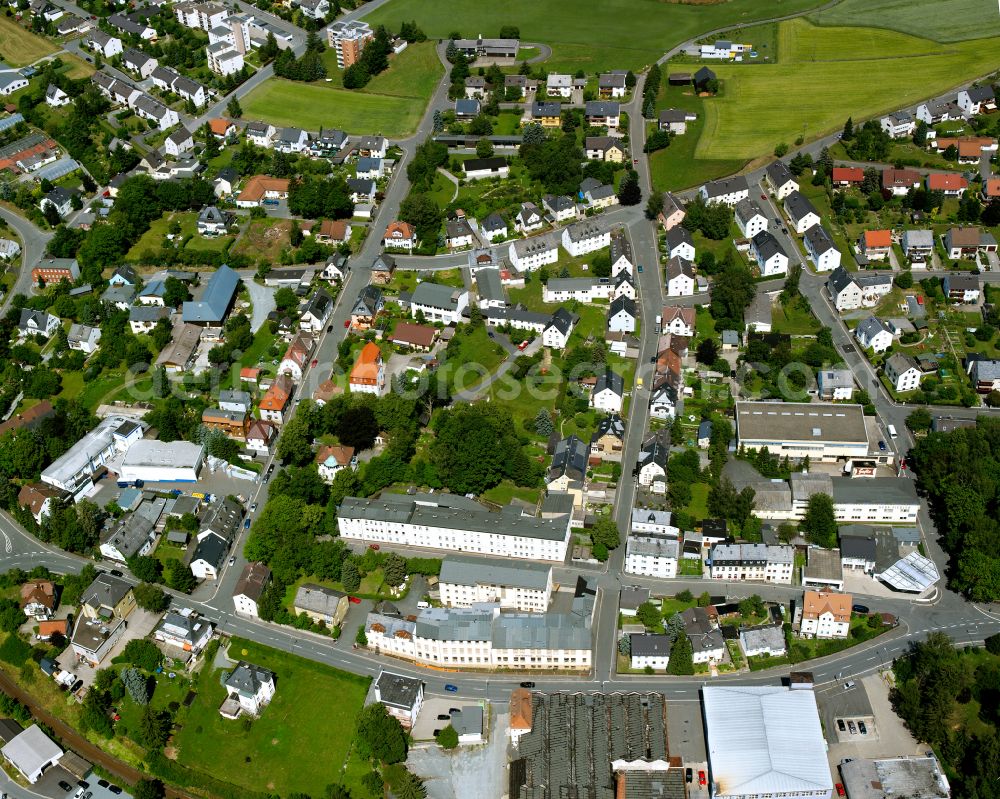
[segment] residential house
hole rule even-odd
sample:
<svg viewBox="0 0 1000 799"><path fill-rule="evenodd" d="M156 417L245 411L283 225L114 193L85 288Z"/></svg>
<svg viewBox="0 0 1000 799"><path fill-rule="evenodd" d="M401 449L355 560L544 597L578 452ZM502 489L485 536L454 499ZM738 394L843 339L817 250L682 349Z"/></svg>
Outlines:
<svg viewBox="0 0 1000 799"><path fill-rule="evenodd" d="M960 90L957 95L957 104L966 116L971 117L984 112L996 111L997 107L995 95L993 87L989 85L982 85Z"/></svg>
<svg viewBox="0 0 1000 799"><path fill-rule="evenodd" d="M72 101L67 94L54 84L50 84L46 90L45 99L46 103L51 107L55 108L64 106L70 104Z"/></svg>
<svg viewBox="0 0 1000 799"><path fill-rule="evenodd" d="M612 413L620 413L623 404L624 392L624 384L621 376L608 367L598 378L590 398L590 407Z"/></svg>
<svg viewBox="0 0 1000 799"><path fill-rule="evenodd" d="M713 622L707 610L701 606L687 609L679 614L684 627L684 631L692 645L693 651L693 662L698 664L716 662L723 658L726 646L723 634Z"/></svg>
<svg viewBox="0 0 1000 799"><path fill-rule="evenodd" d="M184 652L189 652L195 655L201 652L211 639L214 630L210 622L189 609L183 609L179 611L168 611L154 630L153 634L154 640Z"/></svg>
<svg viewBox="0 0 1000 799"><path fill-rule="evenodd" d="M799 183L785 162L778 160L768 165L765 171L765 177L768 187L779 201L783 200L791 193L799 190Z"/></svg>
<svg viewBox="0 0 1000 799"><path fill-rule="evenodd" d="M410 730L416 722L424 697L424 685L421 680L384 671L380 672L373 684L373 693L375 701L382 703L390 715L397 719L405 729Z"/></svg>
<svg viewBox="0 0 1000 799"><path fill-rule="evenodd" d="M164 149L167 155L178 157L193 150L194 144L194 140L190 131L186 127L181 126L167 137L164 143Z"/></svg>
<svg viewBox="0 0 1000 799"><path fill-rule="evenodd" d="M169 319L170 310L164 307L139 305L127 306L121 310L129 310L129 327L135 335L152 332L155 328L160 319ZM124 291L131 292L129 288L123 286ZM117 307L122 307L117 302Z"/></svg>
<svg viewBox="0 0 1000 799"><path fill-rule="evenodd" d="M528 90L528 79L523 75L504 75L504 90L505 96L512 96L516 93L516 99L522 99Z"/></svg>
<svg viewBox="0 0 1000 799"><path fill-rule="evenodd" d="M664 306L660 319L660 333L671 333L677 336L693 337L695 328L695 308L675 306Z"/></svg>
<svg viewBox="0 0 1000 799"><path fill-rule="evenodd" d="M637 308L635 300L624 296L613 299L610 305L608 315L608 331L614 333L634 333L636 329L637 313Z"/></svg>
<svg viewBox="0 0 1000 799"><path fill-rule="evenodd" d="M480 233L483 239L490 242L505 239L508 235L508 227L502 216L498 213L492 213L480 222Z"/></svg>
<svg viewBox="0 0 1000 799"><path fill-rule="evenodd" d="M485 98L487 91L487 83L484 77L477 75L471 75L465 79L464 83L465 89L465 97L468 99L478 99Z"/></svg>
<svg viewBox="0 0 1000 799"><path fill-rule="evenodd" d="M598 458L602 460L621 461L624 448L625 426L624 422L618 414L608 414L599 421L595 432L591 439L590 446L590 458Z"/></svg>
<svg viewBox="0 0 1000 799"><path fill-rule="evenodd" d="M56 591L54 583L50 580L40 579L34 579L24 583L20 587L20 605L23 612L28 618L38 621L43 621L51 618L56 606Z"/></svg>
<svg viewBox="0 0 1000 799"><path fill-rule="evenodd" d="M455 249L473 246L475 242L475 233L467 220L463 218L460 219L450 220L445 224L446 232L446 242L449 249Z"/></svg>
<svg viewBox="0 0 1000 799"><path fill-rule="evenodd" d="M675 135L682 135L686 133L688 122L693 121L697 118L696 114L681 109L671 108L660 111L657 120L658 128L662 131L667 131Z"/></svg>
<svg viewBox="0 0 1000 799"><path fill-rule="evenodd" d="M93 354L98 348L102 332L100 328L75 323L71 325L67 338L70 349L82 352L88 355Z"/></svg>
<svg viewBox="0 0 1000 799"><path fill-rule="evenodd" d="M431 350L437 336L436 328L424 325L419 325L403 322L398 322L393 330L389 340L395 345L415 350L427 352Z"/></svg>
<svg viewBox="0 0 1000 799"><path fill-rule="evenodd" d="M31 273L32 282L36 285L43 284L49 286L65 281L71 284L80 278L79 264L75 258L44 258L33 267Z"/></svg>
<svg viewBox="0 0 1000 799"><path fill-rule="evenodd" d="M932 173L927 176L926 183L928 191L940 191L945 196L961 197L968 188L968 181L964 176L954 173Z"/></svg>
<svg viewBox="0 0 1000 799"><path fill-rule="evenodd" d="M709 561L711 579L733 581L740 580L762 581L779 584L791 584L794 560L794 548L786 545L770 545L758 544L717 544L712 548Z"/></svg>
<svg viewBox="0 0 1000 799"><path fill-rule="evenodd" d="M40 336L48 339L62 325L59 318L44 311L22 308L18 328L19 337L34 336Z"/></svg>
<svg viewBox="0 0 1000 799"><path fill-rule="evenodd" d="M623 98L626 94L627 89L626 78L626 73L621 71L606 73L601 73L598 78L598 93L601 98L606 98L614 99Z"/></svg>
<svg viewBox="0 0 1000 799"><path fill-rule="evenodd" d="M38 524L42 524L42 519L50 514L53 509L68 496L65 491L43 483L25 483L19 490L17 499L18 507L27 509Z"/></svg>
<svg viewBox="0 0 1000 799"><path fill-rule="evenodd" d="M247 449L257 453L270 454L271 450L271 446L277 434L274 425L267 421L255 419L251 421L246 435Z"/></svg>
<svg viewBox="0 0 1000 799"><path fill-rule="evenodd" d="M357 150L357 155L361 157L366 157L385 158L389 147L389 142L384 136L364 136L359 139Z"/></svg>
<svg viewBox="0 0 1000 799"><path fill-rule="evenodd" d="M611 129L617 129L620 122L620 106L618 102L604 100L586 101L584 114L587 125L597 127L607 127Z"/></svg>
<svg viewBox="0 0 1000 799"><path fill-rule="evenodd" d="M242 573L233 590L233 602L237 615L253 618L259 618L259 603L271 579L271 571L264 563L247 563L243 569Z"/></svg>
<svg viewBox="0 0 1000 799"><path fill-rule="evenodd" d="M559 196L547 194L543 196L542 203L543 207L548 213L552 222L557 224L574 220L577 216L577 212L576 205L572 198L565 196Z"/></svg>
<svg viewBox="0 0 1000 799"><path fill-rule="evenodd" d="M346 468L357 468L357 459L354 454L354 448L347 446L330 446L324 445L319 448L315 457L319 475L326 483L332 483L337 473Z"/></svg>
<svg viewBox="0 0 1000 799"><path fill-rule="evenodd" d="M584 148L587 158L591 160L599 160L614 163L622 163L626 157L625 149L621 139L611 136L585 137Z"/></svg>
<svg viewBox="0 0 1000 799"><path fill-rule="evenodd" d="M967 371L971 380L978 394L988 394L993 391L1000 391L1000 360L981 358L968 358L966 364Z"/></svg>
<svg viewBox="0 0 1000 799"><path fill-rule="evenodd" d="M793 191L786 196L784 203L784 210L796 232L803 235L812 226L820 224L820 217L812 203L798 191Z"/></svg>
<svg viewBox="0 0 1000 799"><path fill-rule="evenodd" d="M680 256L672 256L666 266L666 293L668 297L691 296L695 293L695 275L693 265L690 260L687 260ZM674 228L678 230L684 228Z"/></svg>
<svg viewBox="0 0 1000 799"><path fill-rule="evenodd" d="M870 261L876 260L880 261L888 258L888 254L891 249L892 243L891 231L886 229L881 230L866 230L858 242L859 252Z"/></svg>
<svg viewBox="0 0 1000 799"><path fill-rule="evenodd" d="M533 271L558 261L559 240L554 234L545 234L526 239L522 239L511 242L508 249L509 259L516 270L520 272Z"/></svg>
<svg viewBox="0 0 1000 799"><path fill-rule="evenodd" d="M107 33L97 28L94 28L85 34L82 42L84 46L99 54L105 59L110 59L123 52L123 47L122 40Z"/></svg>
<svg viewBox="0 0 1000 799"><path fill-rule="evenodd" d="M224 77L238 73L245 67L244 54L227 41L221 40L207 46L206 51L208 68L213 72Z"/></svg>
<svg viewBox="0 0 1000 799"><path fill-rule="evenodd" d="M918 188L923 184L923 179L920 173L912 169L906 169L884 168L882 175L882 189L889 192L894 196L904 196L912 189Z"/></svg>
<svg viewBox="0 0 1000 799"><path fill-rule="evenodd" d="M39 208L44 212L47 206L52 206L61 218L65 218L72 210L72 203L73 197L78 195L78 192L68 190L60 186L56 186L43 196L39 204Z"/></svg>
<svg viewBox="0 0 1000 799"><path fill-rule="evenodd" d="M854 385L853 372L849 369L820 369L817 376L818 395L821 400L828 401L849 400L853 397Z"/></svg>
<svg viewBox="0 0 1000 799"><path fill-rule="evenodd" d="M806 590L803 597L802 614L799 629L799 635L806 638L845 638L849 635L852 607L852 596L848 594Z"/></svg>
<svg viewBox="0 0 1000 799"><path fill-rule="evenodd" d="M393 221L387 226L385 234L383 238L383 246L387 249L402 249L412 253L413 248L416 246L416 234L415 229L410 223L399 221Z"/></svg>
<svg viewBox="0 0 1000 799"><path fill-rule="evenodd" d="M913 358L898 352L894 352L885 360L884 371L886 377L897 393L913 391L919 388L923 373Z"/></svg>
<svg viewBox="0 0 1000 799"><path fill-rule="evenodd" d="M953 260L972 259L981 251L990 252L997 252L997 242L990 233L981 231L978 227L968 227L962 228L954 227L945 232L944 245L948 258Z"/></svg>
<svg viewBox="0 0 1000 799"><path fill-rule="evenodd" d="M321 333L332 313L334 302L328 293L322 289L318 289L306 304L300 315L300 328L304 331L315 333Z"/></svg>
<svg viewBox="0 0 1000 799"><path fill-rule="evenodd" d="M515 217L514 227L516 232L523 234L527 234L541 229L544 225L544 219L540 210L533 203L524 202Z"/></svg>
<svg viewBox="0 0 1000 799"><path fill-rule="evenodd" d="M357 360L352 368L349 379L349 385L352 393L372 393L379 397L385 392L386 384L385 367L379 346L372 342L367 342L359 353Z"/></svg>
<svg viewBox="0 0 1000 799"><path fill-rule="evenodd" d="M859 186L863 183L864 177L864 169L860 167L834 167L831 174L831 180L833 185L838 187Z"/></svg>
<svg viewBox="0 0 1000 799"><path fill-rule="evenodd" d="M739 640L744 652L747 657L782 657L787 653L785 635L780 625L767 624L753 627L743 627L739 633Z"/></svg>
<svg viewBox="0 0 1000 799"><path fill-rule="evenodd" d="M740 175L730 178L713 181L705 184L700 188L699 193L705 203L710 204L723 203L733 208L740 200L749 198L749 185L745 176Z"/></svg>
<svg viewBox="0 0 1000 799"><path fill-rule="evenodd" d="M270 702L275 694L275 681L273 672L245 661L239 661L224 681L227 697L220 707L219 712L224 718L235 719L244 714L250 717L257 717ZM303 4L308 0L302 0Z"/></svg>
<svg viewBox="0 0 1000 799"><path fill-rule="evenodd" d="M558 440L552 450L552 461L545 477L546 488L549 493L556 492L573 495L575 505L581 505L584 485L589 458L587 444L574 434Z"/></svg>
<svg viewBox="0 0 1000 799"><path fill-rule="evenodd" d="M663 208L658 215L657 219L661 226L668 232L675 227L681 224L686 214L684 207L670 192L665 192L663 196Z"/></svg>
<svg viewBox="0 0 1000 799"><path fill-rule="evenodd" d="M776 238L769 231L762 231L751 239L751 252L759 267L761 276L771 276L787 274L789 259L783 248Z"/></svg>
<svg viewBox="0 0 1000 799"><path fill-rule="evenodd" d="M562 351L567 345L579 317L561 307L556 310L551 319L544 327L542 331L542 340L543 346Z"/></svg>
<svg viewBox="0 0 1000 799"><path fill-rule="evenodd" d="M386 253L380 253L374 260L370 268L371 278L372 283L378 285L384 285L390 282L395 271L396 265L394 257ZM381 290L378 290L379 299L381 297Z"/></svg>
<svg viewBox="0 0 1000 799"><path fill-rule="evenodd" d="M294 383L301 382L303 374L307 367L315 342L311 335L303 330L297 333L290 343L278 367L277 375L289 375Z"/></svg>
<svg viewBox="0 0 1000 799"><path fill-rule="evenodd" d="M903 111L897 111L881 118L880 123L882 130L886 132L890 138L895 139L910 138L916 130L917 121L909 112Z"/></svg>
<svg viewBox="0 0 1000 799"><path fill-rule="evenodd" d="M854 336L864 349L870 349L876 354L884 353L893 343L894 339L893 335L881 320L874 316L870 316L860 322L854 332Z"/></svg>
<svg viewBox="0 0 1000 799"><path fill-rule="evenodd" d="M383 309L384 301L382 291L377 285L368 285L361 290L352 308L351 315L351 328L363 330L370 328L378 314Z"/></svg>
<svg viewBox="0 0 1000 799"><path fill-rule="evenodd" d="M249 392L240 390L219 390L218 401L219 407L223 410L231 411L248 412L252 409L252 398Z"/></svg>
<svg viewBox="0 0 1000 799"><path fill-rule="evenodd" d="M734 214L736 223L743 236L749 239L768 228L768 219L763 213L756 200L746 199L736 204Z"/></svg>
<svg viewBox="0 0 1000 799"><path fill-rule="evenodd" d="M236 198L236 207L247 208L259 207L263 205L276 205L278 200L287 199L289 188L289 180L284 178L277 178L261 175L255 175L247 180L243 188Z"/></svg>
<svg viewBox="0 0 1000 799"><path fill-rule="evenodd" d="M329 628L339 627L346 616L349 608L348 596L342 592L311 583L306 583L298 587L293 602L293 611L297 614L305 614L314 621L323 623Z"/></svg>
<svg viewBox="0 0 1000 799"><path fill-rule="evenodd" d="M541 125L547 128L555 128L560 127L562 110L560 102L552 102L534 101L530 107L530 116L532 121Z"/></svg>
<svg viewBox="0 0 1000 799"><path fill-rule="evenodd" d="M831 271L840 266L841 260L841 253L834 243L830 235L822 225L814 225L806 231L804 238L805 247L809 258L818 272Z"/></svg>
<svg viewBox="0 0 1000 799"><path fill-rule="evenodd" d="M271 124L263 122L248 122L245 128L246 137L248 142L263 148L270 149L274 138L277 133L277 129Z"/></svg>
<svg viewBox="0 0 1000 799"><path fill-rule="evenodd" d="M693 262L696 257L696 251L691 234L684 226L677 226L670 229L667 233L667 254L668 258L673 258L677 257L689 262Z"/></svg>
<svg viewBox="0 0 1000 799"><path fill-rule="evenodd" d="M418 283L412 294L410 305L410 314L416 318L421 313L429 322L440 322L446 325L456 325L462 320L462 316L469 303L469 291L455 287L425 281Z"/></svg>
<svg viewBox="0 0 1000 799"><path fill-rule="evenodd" d="M121 62L123 67L128 70L139 75L141 79L147 79L158 65L157 59L139 50L130 47L125 49L121 56Z"/></svg>
<svg viewBox="0 0 1000 799"><path fill-rule="evenodd" d="M463 161L463 169L465 180L475 180L487 178L505 178L509 176L510 168L506 159L502 157L490 157L486 158L473 158Z"/></svg>
<svg viewBox="0 0 1000 799"><path fill-rule="evenodd" d="M212 237L220 235L225 235L229 232L229 228L233 221L232 215L227 212L221 211L217 206L205 206L198 215L197 222L197 230L200 235L208 237Z"/></svg>
<svg viewBox="0 0 1000 799"><path fill-rule="evenodd" d="M666 670L668 666L672 643L671 635L647 633L643 634L631 633L629 637L629 645L630 667L635 670L639 669Z"/></svg>
<svg viewBox="0 0 1000 799"><path fill-rule="evenodd" d="M827 283L827 289L836 309L841 312L873 307L887 294L891 291L893 285L891 273L850 273L841 265L831 273Z"/></svg>
<svg viewBox="0 0 1000 799"><path fill-rule="evenodd" d="M961 303L978 303L980 296L980 279L978 275L973 273L947 273L943 279L943 291L949 300Z"/></svg>
<svg viewBox="0 0 1000 799"><path fill-rule="evenodd" d="M475 279L477 290L478 305L479 309L492 308L505 308L509 305L503 286L500 270L496 268L484 268L476 271Z"/></svg>
<svg viewBox="0 0 1000 799"><path fill-rule="evenodd" d="M461 121L468 121L473 119L479 115L481 110L481 104L479 99L457 99L454 104L454 113L456 118Z"/></svg>
<svg viewBox="0 0 1000 799"><path fill-rule="evenodd" d="M934 249L934 231L927 229L907 230L902 234L901 247L905 256L914 264L924 264L930 257Z"/></svg>
<svg viewBox="0 0 1000 799"><path fill-rule="evenodd" d="M289 375L279 375L265 393L261 399L258 406L259 414L261 419L278 425L282 425L291 405L291 397L295 388Z"/></svg>
<svg viewBox="0 0 1000 799"><path fill-rule="evenodd" d="M571 75L555 73L551 73L547 75L546 84L546 92L549 97L560 97L568 99L572 96L573 84L573 79Z"/></svg>
<svg viewBox="0 0 1000 799"><path fill-rule="evenodd" d="M633 275L634 258L628 237L624 231L615 231L611 237L610 245L611 277L617 279L622 272L629 276Z"/></svg>

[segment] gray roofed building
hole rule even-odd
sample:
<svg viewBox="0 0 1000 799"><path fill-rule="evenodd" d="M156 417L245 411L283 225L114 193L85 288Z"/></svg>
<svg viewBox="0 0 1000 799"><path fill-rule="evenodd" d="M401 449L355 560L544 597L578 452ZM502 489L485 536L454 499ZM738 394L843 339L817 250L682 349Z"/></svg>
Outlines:
<svg viewBox="0 0 1000 799"><path fill-rule="evenodd" d="M454 309L457 304L457 297L465 291L451 286L424 281L418 284L412 293L411 304L444 309Z"/></svg>
<svg viewBox="0 0 1000 799"><path fill-rule="evenodd" d="M220 570L228 552L229 545L227 541L214 534L207 534L199 540L191 555L190 564L202 563L209 567L217 575Z"/></svg>
<svg viewBox="0 0 1000 799"><path fill-rule="evenodd" d="M537 563L513 563L498 559L488 559L458 555L448 555L442 562L438 582L468 585L498 585L540 590L545 590L548 586L551 566Z"/></svg>
<svg viewBox="0 0 1000 799"><path fill-rule="evenodd" d="M685 259L679 256L674 256L668 260L665 270L666 278L667 282L678 276L684 275L694 280L695 276L694 270L692 262Z"/></svg>
<svg viewBox="0 0 1000 799"><path fill-rule="evenodd" d="M389 672L382 671L375 680L374 687L377 699L388 708L403 711L408 717L413 712L414 708L418 708L422 700L423 690L423 684L421 680Z"/></svg>
<svg viewBox="0 0 1000 799"><path fill-rule="evenodd" d="M499 269L495 268L485 268L477 271L475 278L480 302L486 301L492 303L506 304L507 300L504 292Z"/></svg>
<svg viewBox="0 0 1000 799"><path fill-rule="evenodd" d="M616 117L620 115L620 103L611 101L587 101L585 104L585 115L588 117Z"/></svg>
<svg viewBox="0 0 1000 799"><path fill-rule="evenodd" d="M163 512L166 500L161 497L150 501L143 501L135 511L117 524L102 541L100 548L103 555L124 561L138 554L144 554L143 550L152 545L154 529Z"/></svg>
<svg viewBox="0 0 1000 799"><path fill-rule="evenodd" d="M245 661L239 661L224 683L225 687L231 691L251 697L255 697L261 686L274 682L274 673L267 669Z"/></svg>
<svg viewBox="0 0 1000 799"><path fill-rule="evenodd" d="M532 118L560 117L561 113L561 104L558 102L548 102L536 101L532 103L531 110Z"/></svg>
<svg viewBox="0 0 1000 799"><path fill-rule="evenodd" d="M199 301L185 301L182 310L182 317L184 322L200 324L217 323L223 321L236 294L240 280L239 275L227 265L223 264L211 275Z"/></svg>
<svg viewBox="0 0 1000 799"><path fill-rule="evenodd" d="M819 216L814 205L799 191L793 191L785 198L784 207L793 223L797 225L809 215Z"/></svg>
<svg viewBox="0 0 1000 799"><path fill-rule="evenodd" d="M752 245L762 262L766 262L775 255L787 255L780 243L774 235L765 230L758 233L752 238Z"/></svg>
<svg viewBox="0 0 1000 799"><path fill-rule="evenodd" d="M710 199L724 196L730 194L737 194L745 191L749 191L749 185L745 176L739 175L731 178L723 179L709 182L704 185L703 190L704 194Z"/></svg>
<svg viewBox="0 0 1000 799"><path fill-rule="evenodd" d="M598 375L593 392L594 394L598 394L602 391L609 389L616 394L620 396L624 394L624 385L622 376L615 372L609 367L603 373Z"/></svg>
<svg viewBox="0 0 1000 799"><path fill-rule="evenodd" d="M33 724L21 732L2 748L3 757L21 773L32 784L38 781L45 769L56 764L63 757L63 750L43 732L37 724Z"/></svg>
<svg viewBox="0 0 1000 799"><path fill-rule="evenodd" d="M474 738L482 735L484 716L482 707L476 705L472 706L463 706L460 710L451 712L451 725L458 734L460 739L465 738Z"/></svg>
<svg viewBox="0 0 1000 799"><path fill-rule="evenodd" d="M131 585L123 580L107 573L100 573L80 597L80 605L88 607L95 617L109 617L115 607L117 607L132 589Z"/></svg>
<svg viewBox="0 0 1000 799"><path fill-rule="evenodd" d="M876 760L857 758L842 761L839 768L846 789L851 799L895 799L900 796L909 799L951 799L951 787L936 757L902 756L888 759Z"/></svg>
<svg viewBox="0 0 1000 799"><path fill-rule="evenodd" d="M632 657L658 657L670 655L672 644L670 636L665 634L631 634L629 638L630 644L630 653Z"/></svg>
<svg viewBox="0 0 1000 799"><path fill-rule="evenodd" d="M465 117L476 117L480 112L481 104L478 99L471 98L469 99L460 99L456 100L454 110L456 116L460 118Z"/></svg>
<svg viewBox="0 0 1000 799"><path fill-rule="evenodd" d="M581 624L581 619L575 614L551 613L544 614L534 613L501 613L494 619L490 639L495 649L510 650L528 649L533 650L589 650L593 644L589 620L587 624Z"/></svg>
<svg viewBox="0 0 1000 799"><path fill-rule="evenodd" d="M565 476L571 480L578 481L583 480L585 476L589 457L589 446L574 434L557 442L554 449L552 463L548 471L547 482L551 482Z"/></svg>
<svg viewBox="0 0 1000 799"><path fill-rule="evenodd" d="M776 190L790 182L796 182L794 175L791 172L787 164L780 159L768 165L765 171L769 181Z"/></svg>
<svg viewBox="0 0 1000 799"><path fill-rule="evenodd" d="M778 657L786 652L786 640L781 626L769 625L758 626L745 628L740 631L740 641L746 653L753 653L766 652L772 656Z"/></svg>
<svg viewBox="0 0 1000 799"><path fill-rule="evenodd" d="M682 244L688 244L694 247L693 237L686 227L678 225L670 229L667 233L667 251L672 252L678 246Z"/></svg>

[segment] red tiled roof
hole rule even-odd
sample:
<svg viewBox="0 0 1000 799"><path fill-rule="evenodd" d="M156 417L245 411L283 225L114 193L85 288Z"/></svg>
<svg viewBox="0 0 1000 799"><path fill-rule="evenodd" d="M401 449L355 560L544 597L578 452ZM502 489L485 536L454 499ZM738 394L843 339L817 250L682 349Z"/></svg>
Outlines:
<svg viewBox="0 0 1000 799"><path fill-rule="evenodd" d="M961 175L953 173L936 173L928 176L928 190L932 190L952 191L968 188L968 181Z"/></svg>
<svg viewBox="0 0 1000 799"><path fill-rule="evenodd" d="M887 248L891 246L891 230L870 230L864 233L865 248Z"/></svg>
<svg viewBox="0 0 1000 799"><path fill-rule="evenodd" d="M834 167L832 171L832 181L835 183L847 182L854 183L862 183L864 176L864 170L859 167Z"/></svg>

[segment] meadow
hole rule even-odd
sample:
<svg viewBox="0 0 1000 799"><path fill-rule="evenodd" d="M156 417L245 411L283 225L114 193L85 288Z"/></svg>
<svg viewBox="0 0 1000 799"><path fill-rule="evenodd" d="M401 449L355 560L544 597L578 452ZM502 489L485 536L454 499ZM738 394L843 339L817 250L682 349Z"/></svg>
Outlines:
<svg viewBox="0 0 1000 799"><path fill-rule="evenodd" d="M992 36L1000 36L1000 14L992 13L992 6L977 0L940 0L932 4L914 3L909 0L843 0L831 8L810 15L810 19L820 25L852 25L886 28L929 38L941 42L953 42Z"/></svg>
<svg viewBox="0 0 1000 799"><path fill-rule="evenodd" d="M30 64L51 53L59 49L43 38L35 35L8 17L0 17L0 58L9 65L19 67Z"/></svg>
<svg viewBox="0 0 1000 799"><path fill-rule="evenodd" d="M808 139L838 130L849 115L856 119L873 116L939 94L967 79L985 73L1000 63L996 50L997 40L983 40L947 45L885 30L817 27L799 18L780 24L778 63L762 65L719 64L714 68L724 85L723 95L705 104L705 127L694 153L697 159L749 159L769 153L780 141L791 145L799 135Z"/></svg>
<svg viewBox="0 0 1000 799"><path fill-rule="evenodd" d="M501 25L518 25L523 42L541 42L551 46L554 52L545 65L549 71L563 71L615 69L640 69L652 63L677 44L711 29L804 11L822 4L822 0L735 0L714 4L665 3L658 0L610 0L589 6L583 14L580 5L572 0L550 0L542 4L534 0L507 0L501 11L478 0L456 0L450 3L430 3L425 0L396 0L375 10L365 18L371 25L382 24L393 30L398 30L400 20L415 20L429 38L445 38L456 32L466 36L497 36Z"/></svg>

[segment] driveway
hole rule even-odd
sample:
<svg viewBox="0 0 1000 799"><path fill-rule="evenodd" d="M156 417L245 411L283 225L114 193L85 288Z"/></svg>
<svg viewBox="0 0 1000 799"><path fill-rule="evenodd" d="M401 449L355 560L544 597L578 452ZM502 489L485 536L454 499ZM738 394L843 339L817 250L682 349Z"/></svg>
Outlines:
<svg viewBox="0 0 1000 799"><path fill-rule="evenodd" d="M256 332L265 322L269 313L277 308L274 299L275 288L267 287L257 283L253 279L253 274L240 274L243 278L243 283L247 290L253 307L250 321L252 331Z"/></svg>

